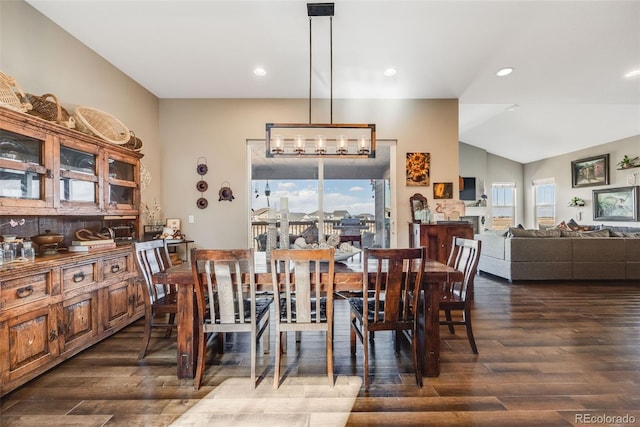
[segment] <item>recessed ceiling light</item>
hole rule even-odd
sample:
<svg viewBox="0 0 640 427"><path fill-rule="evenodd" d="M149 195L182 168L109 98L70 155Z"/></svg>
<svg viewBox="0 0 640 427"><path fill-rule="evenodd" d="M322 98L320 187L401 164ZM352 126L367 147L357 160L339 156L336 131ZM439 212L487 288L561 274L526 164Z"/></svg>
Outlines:
<svg viewBox="0 0 640 427"><path fill-rule="evenodd" d="M497 76L502 77L506 76L510 74L514 71L514 69L510 67L506 67L508 68L504 68L497 71L496 74Z"/></svg>
<svg viewBox="0 0 640 427"><path fill-rule="evenodd" d="M640 69L635 69L637 70L633 70L625 74L626 79L627 78L630 78L640 76Z"/></svg>
<svg viewBox="0 0 640 427"><path fill-rule="evenodd" d="M264 68L260 67L256 67L255 69L254 67L253 73L257 76L263 76L267 74L266 70Z"/></svg>
<svg viewBox="0 0 640 427"><path fill-rule="evenodd" d="M393 76L397 74L397 70L395 68L391 67L385 69L383 74L388 77Z"/></svg>

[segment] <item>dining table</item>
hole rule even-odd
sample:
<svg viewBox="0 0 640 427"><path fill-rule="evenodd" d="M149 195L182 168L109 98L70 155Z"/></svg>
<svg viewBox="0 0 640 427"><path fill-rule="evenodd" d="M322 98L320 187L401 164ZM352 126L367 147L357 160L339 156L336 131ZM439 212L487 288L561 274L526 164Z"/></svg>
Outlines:
<svg viewBox="0 0 640 427"><path fill-rule="evenodd" d="M192 379L197 365L196 357L199 340L202 335L195 299L194 284L191 263L183 263L153 275L153 283L164 284L168 283L177 285L177 378L182 379ZM459 282L463 280L463 272L438 261L430 259L425 262L425 268L423 276L421 306L419 312L417 340L422 352L421 369L424 376L437 377L440 373L440 348L439 303L442 284L446 282ZM363 276L363 267L362 260L356 261L351 259L335 263L334 282L334 292L343 296L353 292L362 292ZM265 252L255 252L255 282L258 291L272 291L272 276L270 270L270 265ZM373 272L367 272L371 277L370 283L373 283Z"/></svg>

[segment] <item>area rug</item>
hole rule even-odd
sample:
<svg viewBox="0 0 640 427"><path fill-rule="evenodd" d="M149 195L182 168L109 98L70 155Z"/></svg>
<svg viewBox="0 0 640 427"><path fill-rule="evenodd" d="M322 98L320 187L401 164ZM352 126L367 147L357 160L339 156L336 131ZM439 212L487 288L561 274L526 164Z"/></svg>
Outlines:
<svg viewBox="0 0 640 427"><path fill-rule="evenodd" d="M358 377L338 376L333 387L329 386L327 377L314 377L299 376L286 378L277 390L273 390L271 381L261 381L257 388L253 389L249 378L231 378L226 380L171 425L176 427L191 426L247 426L276 427L285 426L292 427L301 426L336 427L345 425L362 384L362 379Z"/></svg>

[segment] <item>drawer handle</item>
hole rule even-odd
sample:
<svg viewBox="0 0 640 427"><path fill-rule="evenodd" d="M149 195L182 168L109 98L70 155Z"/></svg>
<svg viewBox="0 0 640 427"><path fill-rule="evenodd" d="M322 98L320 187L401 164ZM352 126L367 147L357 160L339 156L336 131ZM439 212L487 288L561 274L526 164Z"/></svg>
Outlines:
<svg viewBox="0 0 640 427"><path fill-rule="evenodd" d="M85 278L85 276L84 272L79 272L75 274L74 273L73 280L76 283L82 282Z"/></svg>
<svg viewBox="0 0 640 427"><path fill-rule="evenodd" d="M116 273L120 270L120 266L116 264L117 265L112 265L111 268L111 273Z"/></svg>
<svg viewBox="0 0 640 427"><path fill-rule="evenodd" d="M33 294L33 288L32 286L28 286L26 287L20 288L16 290L17 297L20 298L24 298L28 297Z"/></svg>

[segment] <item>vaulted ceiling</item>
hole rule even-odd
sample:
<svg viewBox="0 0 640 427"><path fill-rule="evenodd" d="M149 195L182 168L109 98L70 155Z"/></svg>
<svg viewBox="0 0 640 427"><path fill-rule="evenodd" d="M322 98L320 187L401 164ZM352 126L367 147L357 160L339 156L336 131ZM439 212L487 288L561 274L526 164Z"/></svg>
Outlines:
<svg viewBox="0 0 640 427"><path fill-rule="evenodd" d="M640 76L624 77L631 71L640 69L640 1L383 1L336 1L333 22L333 78L329 77L329 18L313 18L313 97L330 97L329 82L333 81L333 98L458 98L460 103L460 141L516 161L525 163L640 134ZM309 24L306 1L131 0L127 1L26 0L33 6L159 98L309 98ZM506 77L496 77L497 70L511 66L515 71ZM382 74L387 67L394 67L398 73L388 78ZM252 70L259 65L267 71L265 76L256 76Z"/></svg>

